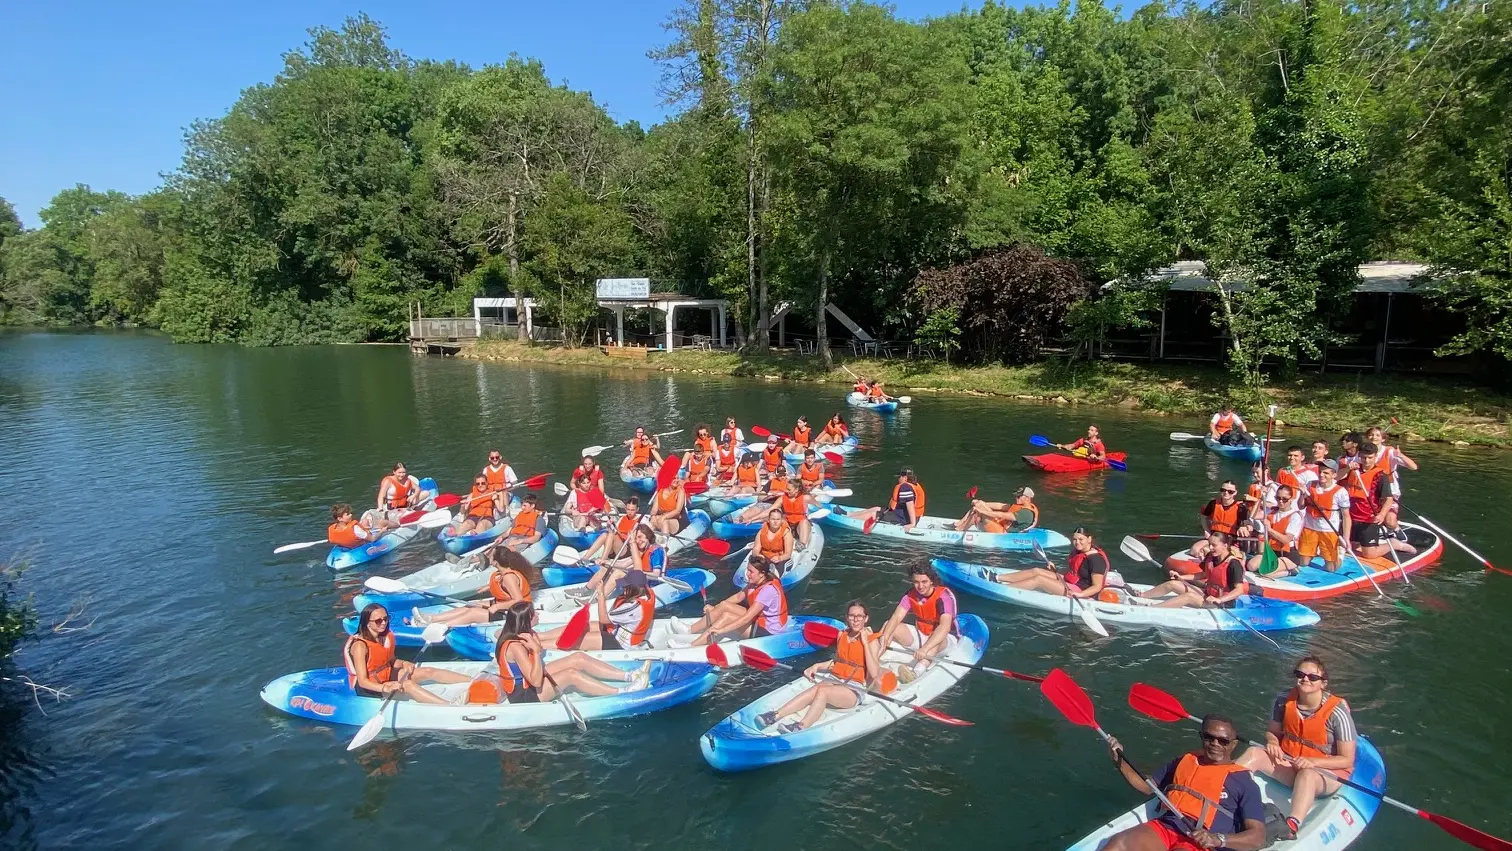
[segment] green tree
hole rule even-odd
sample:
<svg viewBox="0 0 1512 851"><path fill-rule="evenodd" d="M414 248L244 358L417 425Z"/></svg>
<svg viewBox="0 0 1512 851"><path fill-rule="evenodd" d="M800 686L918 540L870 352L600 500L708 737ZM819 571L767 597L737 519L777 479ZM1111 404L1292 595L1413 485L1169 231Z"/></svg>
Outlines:
<svg viewBox="0 0 1512 851"><path fill-rule="evenodd" d="M523 243L530 257L525 268L538 285L534 290L551 316L563 327L567 341L581 345L591 330L598 314L595 282L598 278L625 274L633 258L634 242L632 220L614 201L596 200L565 173L558 173L550 179L535 210L526 222Z"/></svg>

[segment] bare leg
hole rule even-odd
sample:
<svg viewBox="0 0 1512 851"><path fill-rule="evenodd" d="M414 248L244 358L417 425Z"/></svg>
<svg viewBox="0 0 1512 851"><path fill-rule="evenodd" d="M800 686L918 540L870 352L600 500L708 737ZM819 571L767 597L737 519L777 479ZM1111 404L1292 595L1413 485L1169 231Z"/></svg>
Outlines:
<svg viewBox="0 0 1512 851"><path fill-rule="evenodd" d="M806 729L818 722L828 708L847 709L855 707L858 699L853 689L837 684L823 684L818 686L815 698L811 701L805 714L799 723L801 728Z"/></svg>
<svg viewBox="0 0 1512 851"><path fill-rule="evenodd" d="M563 673L576 671L601 680L616 682L630 682L633 678L633 674L588 655L578 652L550 663L547 668L560 682Z"/></svg>
<svg viewBox="0 0 1512 851"><path fill-rule="evenodd" d="M1138 594L1140 598L1156 598L1163 597L1170 594L1181 594L1188 590L1186 583L1180 580L1169 580Z"/></svg>
<svg viewBox="0 0 1512 851"><path fill-rule="evenodd" d="M562 674L552 673L562 691L575 691L587 696L606 696L618 693L619 689L584 673L574 669L567 669ZM557 690L551 687L550 681L544 681L540 692L543 700L552 700L559 696Z"/></svg>
<svg viewBox="0 0 1512 851"><path fill-rule="evenodd" d="M774 714L779 719L787 716L806 708L815 700L822 685L815 684L796 695L777 709Z"/></svg>

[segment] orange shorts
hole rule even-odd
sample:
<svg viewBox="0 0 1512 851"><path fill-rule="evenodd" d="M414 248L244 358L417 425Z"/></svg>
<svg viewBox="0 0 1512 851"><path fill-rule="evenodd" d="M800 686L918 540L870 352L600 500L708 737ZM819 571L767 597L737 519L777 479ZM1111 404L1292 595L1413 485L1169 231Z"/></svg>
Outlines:
<svg viewBox="0 0 1512 851"><path fill-rule="evenodd" d="M1315 555L1322 556L1325 562L1335 563L1339 561L1338 550L1339 540L1338 535L1331 531L1319 531L1309 528L1304 528L1300 536L1297 549L1304 561L1310 561Z"/></svg>
<svg viewBox="0 0 1512 851"><path fill-rule="evenodd" d="M1186 837L1163 822L1158 820L1146 822L1145 826L1151 829L1163 843L1163 847L1169 851L1203 851L1200 847Z"/></svg>

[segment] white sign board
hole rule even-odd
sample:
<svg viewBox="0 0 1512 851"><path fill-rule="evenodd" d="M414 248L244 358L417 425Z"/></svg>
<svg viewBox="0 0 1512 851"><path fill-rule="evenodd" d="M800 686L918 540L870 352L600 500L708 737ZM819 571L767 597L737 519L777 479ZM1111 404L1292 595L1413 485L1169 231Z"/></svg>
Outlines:
<svg viewBox="0 0 1512 851"><path fill-rule="evenodd" d="M643 300L649 298L650 288L650 278L618 278L614 279L597 279L597 298L601 300Z"/></svg>

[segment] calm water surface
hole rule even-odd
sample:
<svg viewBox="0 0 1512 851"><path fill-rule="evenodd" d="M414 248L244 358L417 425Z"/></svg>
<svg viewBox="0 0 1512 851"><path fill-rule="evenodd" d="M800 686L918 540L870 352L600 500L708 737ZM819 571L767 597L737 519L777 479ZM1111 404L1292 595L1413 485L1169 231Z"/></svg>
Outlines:
<svg viewBox="0 0 1512 851"><path fill-rule="evenodd" d="M331 502L365 503L394 459L456 491L498 445L521 473L569 470L579 446L617 441L641 422L659 431L732 415L784 431L800 413L817 422L833 411L844 388L649 374L622 375L415 358L399 347L255 349L172 345L155 336L127 334L0 334L1 554L30 557L26 582L50 623L79 602L94 625L27 646L20 659L38 681L68 686L76 699L39 713L0 706L0 847L351 848L380 838L386 848L566 848L676 844L726 849L842 847L859 841L869 848L1059 848L1136 802L1091 732L1069 726L1030 685L975 675L941 699L940 708L978 723L958 730L911 718L863 741L796 764L726 777L699 757L697 735L782 680L747 670L731 673L704 700L646 717L594 723L585 736L570 728L498 736L409 734L348 755L343 746L353 731L296 720L265 708L256 695L263 682L290 671L339 663L340 625L361 575L332 577L319 548L275 558L274 545L321 537ZM1317 650L1387 761L1392 795L1508 836L1512 830L1510 577L1486 574L1453 548L1437 569L1387 593L1406 594L1420 618L1364 593L1320 603L1321 627L1282 639L1283 655L1248 634L1205 636L1129 629L1100 640L1075 624L963 595L993 631L984 662L1032 673L1063 665L1094 696L1102 723L1151 767L1194 744L1190 731L1138 717L1123 701L1131 682L1146 681L1177 693L1191 709L1229 712L1254 733L1298 653ZM893 419L846 412L867 447L839 477L868 505L884 497L900 464L912 464L930 490L932 512L954 511L968 486L1001 500L1025 482L1036 487L1047 526L1090 526L1110 550L1129 532L1191 532L1198 508L1221 480L1247 471L1165 436L1194 422L924 395ZM1407 500L1501 564L1512 565L1505 507L1512 501L1512 454L1414 446L1424 470L1406 480ZM813 578L792 597L797 610L835 614L853 596L885 613L903 591L902 565L929 552L878 538L833 537ZM1032 431L1070 439L1092 418L1130 459L1129 473L1047 479L1019 462ZM1385 809L1356 849L1462 847L1423 821ZM394 576L436 560L440 549L426 541L378 569ZM1131 579L1148 574L1115 556Z"/></svg>

